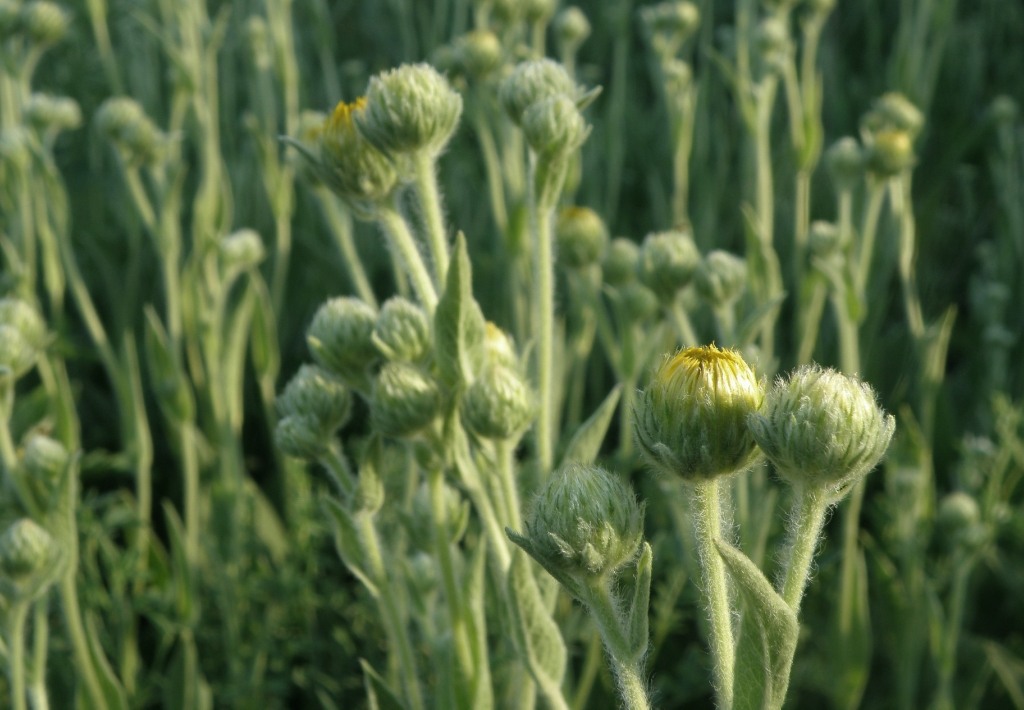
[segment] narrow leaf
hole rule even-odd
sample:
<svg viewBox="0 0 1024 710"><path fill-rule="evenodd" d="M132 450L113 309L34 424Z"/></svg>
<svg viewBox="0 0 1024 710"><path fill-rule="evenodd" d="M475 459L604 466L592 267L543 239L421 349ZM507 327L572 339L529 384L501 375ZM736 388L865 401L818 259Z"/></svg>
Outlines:
<svg viewBox="0 0 1024 710"><path fill-rule="evenodd" d="M484 317L472 294L471 265L464 235L460 232L457 237L454 251L447 276L445 291L438 304L434 318L435 344L435 358L442 382L451 387L456 387L471 380L482 345L484 336Z"/></svg>
<svg viewBox="0 0 1024 710"><path fill-rule="evenodd" d="M379 592L375 583L363 568L363 558L358 533L350 513L337 501L330 499L326 499L323 505L333 529L336 548L340 557L346 566L363 584L375 599Z"/></svg>
<svg viewBox="0 0 1024 710"><path fill-rule="evenodd" d="M566 649L559 627L553 620L538 587L527 555L518 550L514 552L507 580L509 598L512 603L513 629L516 646L525 659L528 669L542 687L545 679L559 685L565 672L566 660Z"/></svg>
<svg viewBox="0 0 1024 710"><path fill-rule="evenodd" d="M645 541L642 545L641 553L636 566L634 593L629 615L628 639L631 651L635 658L642 658L646 651L649 643L649 612L653 554L650 544Z"/></svg>
<svg viewBox="0 0 1024 710"><path fill-rule="evenodd" d="M373 710L404 710L404 706L397 695L390 687L383 677L375 671L368 661L360 658L360 663L363 673L369 708Z"/></svg>
<svg viewBox="0 0 1024 710"><path fill-rule="evenodd" d="M562 458L562 464L573 462L584 464L590 464L594 462L600 450L619 400L622 386L617 384L611 391L590 417L578 428L567 446Z"/></svg>

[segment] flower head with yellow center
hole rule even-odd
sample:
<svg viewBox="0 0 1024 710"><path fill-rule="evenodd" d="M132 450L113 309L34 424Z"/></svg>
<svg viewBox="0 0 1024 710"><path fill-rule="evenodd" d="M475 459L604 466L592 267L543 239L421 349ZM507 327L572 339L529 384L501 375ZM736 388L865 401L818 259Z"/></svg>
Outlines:
<svg viewBox="0 0 1024 710"><path fill-rule="evenodd" d="M365 110L366 99L361 97L350 103L339 102L319 133L319 154L321 178L327 186L356 207L369 207L391 195L397 183L398 178L391 160L375 148L357 131L354 121L355 115Z"/></svg>
<svg viewBox="0 0 1024 710"><path fill-rule="evenodd" d="M637 403L634 419L634 431L638 445L646 460L657 470L693 481L707 480L745 470L757 457L757 448L746 424L748 416L760 408L763 398L763 388L753 371L737 351L709 346L685 348L664 360Z"/></svg>

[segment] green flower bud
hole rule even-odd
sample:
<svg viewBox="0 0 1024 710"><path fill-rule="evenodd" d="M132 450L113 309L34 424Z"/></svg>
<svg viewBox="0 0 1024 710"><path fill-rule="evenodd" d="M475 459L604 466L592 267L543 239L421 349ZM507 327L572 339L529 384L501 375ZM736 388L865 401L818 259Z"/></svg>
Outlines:
<svg viewBox="0 0 1024 710"><path fill-rule="evenodd" d="M382 367L374 384L371 406L371 417L375 429L386 436L407 437L416 434L430 424L440 412L442 403L441 393L433 379L420 369L406 363L390 362Z"/></svg>
<svg viewBox="0 0 1024 710"><path fill-rule="evenodd" d="M611 286L620 287L635 280L640 262L640 248L633 240L623 237L618 237L611 240L609 246L602 263L604 282Z"/></svg>
<svg viewBox="0 0 1024 710"><path fill-rule="evenodd" d="M624 318L629 322L639 322L648 320L654 317L659 311L660 302L658 297L652 290L637 282L624 284L618 291L618 296Z"/></svg>
<svg viewBox="0 0 1024 710"><path fill-rule="evenodd" d="M21 518L13 523L0 538L0 573L15 583L21 583L45 569L53 559L56 553L56 542L48 532L29 518Z"/></svg>
<svg viewBox="0 0 1024 710"><path fill-rule="evenodd" d="M870 135L867 144L867 164L868 170L877 176L883 178L891 177L912 166L916 159L914 153L911 135L906 131L895 129L884 129Z"/></svg>
<svg viewBox="0 0 1024 710"><path fill-rule="evenodd" d="M15 126L0 130L0 167L7 166L16 171L23 171L30 165L32 158L31 138L26 129L21 126Z"/></svg>
<svg viewBox="0 0 1024 710"><path fill-rule="evenodd" d="M321 130L319 152L311 154L319 160L320 180L350 204L360 217L367 218L372 214L374 204L389 198L398 183L398 177L393 162L370 143L356 128L354 121L356 117L366 110L367 100L361 97L351 103L339 102Z"/></svg>
<svg viewBox="0 0 1024 710"><path fill-rule="evenodd" d="M523 19L530 23L540 23L545 22L551 18L554 14L558 4L557 0L522 0L520 2Z"/></svg>
<svg viewBox="0 0 1024 710"><path fill-rule="evenodd" d="M771 15L762 19L758 26L756 38L758 50L765 64L773 71L781 71L793 51L792 42L787 22L777 15Z"/></svg>
<svg viewBox="0 0 1024 710"><path fill-rule="evenodd" d="M545 159L559 160L566 157L582 145L591 131L573 99L562 95L547 98L533 104L524 112L522 119L522 128L528 144L537 155Z"/></svg>
<svg viewBox="0 0 1024 710"><path fill-rule="evenodd" d="M384 303L378 316L371 340L384 358L394 361L414 362L423 358L431 350L431 330L429 320L421 307L405 298L397 296L389 299Z"/></svg>
<svg viewBox="0 0 1024 710"><path fill-rule="evenodd" d="M969 493L958 491L946 495L939 503L936 516L936 527L939 539L948 543L955 547L962 547L970 550L979 547L986 537L985 528L981 520L981 513L977 501Z"/></svg>
<svg viewBox="0 0 1024 710"><path fill-rule="evenodd" d="M321 431L324 438L332 434L348 420L351 410L352 400L351 393L339 379L323 368L313 365L302 365L280 394L275 403L279 417L305 417Z"/></svg>
<svg viewBox="0 0 1024 710"><path fill-rule="evenodd" d="M599 215L590 208L578 206L565 206L558 214L555 229L559 260L570 268L583 268L597 262L605 251L609 237L607 227Z"/></svg>
<svg viewBox="0 0 1024 710"><path fill-rule="evenodd" d="M78 104L74 99L67 97L55 97L47 94L33 93L26 103L24 111L27 121L39 130L44 132L52 130L57 131L73 129L81 125L82 115Z"/></svg>
<svg viewBox="0 0 1024 710"><path fill-rule="evenodd" d="M286 455L303 460L310 461L316 460L325 450L327 443L319 425L312 417L300 415L290 415L279 420L275 428L275 443L280 451Z"/></svg>
<svg viewBox="0 0 1024 710"><path fill-rule="evenodd" d="M522 377L513 368L497 365L485 369L468 388L461 402L462 417L468 429L483 438L498 439L510 439L523 432L531 423L534 412L534 399L529 387Z"/></svg>
<svg viewBox="0 0 1024 710"><path fill-rule="evenodd" d="M307 344L314 359L318 364L337 375L347 382L361 380L365 375L366 370L379 356L372 339L377 316L374 309L359 299L348 297L339 297L328 300L320 307L307 330Z"/></svg>
<svg viewBox="0 0 1024 710"><path fill-rule="evenodd" d="M441 74L428 63L402 65L396 69L377 75L370 80L365 109L354 113L353 118L360 133L378 150L386 154L425 151L432 155L440 154L457 127L462 111L462 98Z"/></svg>
<svg viewBox="0 0 1024 710"><path fill-rule="evenodd" d="M876 466L889 446L895 427L895 420L878 406L875 393L869 385L834 370L812 365L799 367L786 379L780 379L768 395L762 411L750 417L749 425L754 438L783 479L796 486L817 487L839 492L865 475Z"/></svg>
<svg viewBox="0 0 1024 710"><path fill-rule="evenodd" d="M514 369L518 369L518 358L514 343L511 337L492 322L488 321L485 324L483 346L483 361L490 366L501 366Z"/></svg>
<svg viewBox="0 0 1024 710"><path fill-rule="evenodd" d="M36 434L30 438L25 447L18 471L18 475L24 483L26 489L31 492L37 506L42 510L50 510L56 493L60 488L66 474L70 460L70 455L62 443L47 436Z"/></svg>
<svg viewBox="0 0 1024 710"><path fill-rule="evenodd" d="M21 24L29 38L37 44L50 44L58 41L65 35L69 22L68 16L61 6L56 3L45 0L35 0L23 6Z"/></svg>
<svg viewBox="0 0 1024 710"><path fill-rule="evenodd" d="M998 124L1008 125L1012 124L1017 120L1019 113L1019 108L1017 102L1010 96L1003 94L993 99L989 108L989 112L993 120Z"/></svg>
<svg viewBox="0 0 1024 710"><path fill-rule="evenodd" d="M643 509L630 487L619 477L600 467L570 463L554 473L535 499L526 520L526 542L529 552L548 569L572 578L588 581L610 577L635 557L642 541L643 529Z"/></svg>
<svg viewBox="0 0 1024 710"><path fill-rule="evenodd" d="M842 137L827 150L825 157L826 166L838 191L852 191L863 179L865 164L864 154L857 140L851 137Z"/></svg>
<svg viewBox="0 0 1024 710"><path fill-rule="evenodd" d="M747 418L761 407L763 390L754 373L737 351L711 346L685 348L664 360L637 403L633 419L635 436L642 454L655 470L692 481L706 480L742 471L752 464L758 453L747 425Z"/></svg>
<svg viewBox="0 0 1024 710"><path fill-rule="evenodd" d="M495 33L489 30L474 30L462 36L456 41L454 50L457 63L468 76L479 78L488 75L500 66L502 59L502 48L500 40Z"/></svg>
<svg viewBox="0 0 1024 710"><path fill-rule="evenodd" d="M533 105L551 97L562 96L574 97L577 93L577 87L562 65L550 59L543 59L523 62L517 65L509 76L504 79L499 88L499 100L512 120L518 125L522 124L526 111Z"/></svg>
<svg viewBox="0 0 1024 710"><path fill-rule="evenodd" d="M700 15L699 10L693 2L664 2L642 8L639 14L649 35L663 34L669 37L677 45L683 42L695 33L700 23Z"/></svg>
<svg viewBox="0 0 1024 710"><path fill-rule="evenodd" d="M811 223L808 235L808 245L812 254L819 258L826 259L834 256L840 253L844 246L841 233L836 225L830 222L817 220Z"/></svg>
<svg viewBox="0 0 1024 710"><path fill-rule="evenodd" d="M663 300L671 300L679 290L687 286L701 262L701 256L689 230L674 230L649 234L645 237L640 250L640 275L643 282Z"/></svg>
<svg viewBox="0 0 1024 710"><path fill-rule="evenodd" d="M96 113L95 122L98 131L113 142L129 162L150 163L158 158L163 147L163 135L147 115L137 101L129 97L110 97L102 104Z"/></svg>
<svg viewBox="0 0 1024 710"><path fill-rule="evenodd" d="M726 306L735 302L742 294L746 285L747 270L745 260L728 252L721 250L712 250L702 260L696 272L694 281L697 292L705 301L714 306Z"/></svg>
<svg viewBox="0 0 1024 710"><path fill-rule="evenodd" d="M3 297L0 301L0 372L7 371L16 379L32 368L46 344L46 325L35 309L20 299Z"/></svg>
<svg viewBox="0 0 1024 710"><path fill-rule="evenodd" d="M891 130L907 133L912 142L920 132L924 124L924 117L921 111L901 93L895 92L889 92L874 100L871 111L866 114L862 122L862 127L872 133L880 131Z"/></svg>
<svg viewBox="0 0 1024 710"><path fill-rule="evenodd" d="M560 51L566 54L575 54L579 48L591 34L591 25L583 11L578 6L570 6L562 10L554 20L553 27Z"/></svg>
<svg viewBox="0 0 1024 710"><path fill-rule="evenodd" d="M223 238L218 244L218 254L222 270L229 273L235 273L249 270L256 267L264 260L266 253L261 237L255 230L244 228L235 231Z"/></svg>
<svg viewBox="0 0 1024 710"><path fill-rule="evenodd" d="M402 515L409 532L409 539L415 549L432 551L431 543L434 537L433 522L434 514L429 487L425 483L417 489L412 498L411 514ZM442 484L441 505L444 518L447 522L447 531L451 536L449 541L453 544L459 543L467 528L470 518L470 505L458 489L445 482Z"/></svg>

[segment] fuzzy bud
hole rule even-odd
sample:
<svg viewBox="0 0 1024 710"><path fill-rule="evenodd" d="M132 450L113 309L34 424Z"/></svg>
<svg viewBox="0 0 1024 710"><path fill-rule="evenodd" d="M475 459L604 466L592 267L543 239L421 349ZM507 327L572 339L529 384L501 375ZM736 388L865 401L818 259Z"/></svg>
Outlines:
<svg viewBox="0 0 1024 710"><path fill-rule="evenodd" d="M640 322L649 320L656 316L659 311L660 302L656 293L649 288L638 282L624 284L618 291L618 296L623 317L629 322Z"/></svg>
<svg viewBox="0 0 1024 710"><path fill-rule="evenodd" d="M326 301L316 313L307 331L307 343L314 360L323 367L347 381L359 381L365 374L366 368L377 359L378 354L372 338L377 316L374 309L359 299L348 297L338 297Z"/></svg>
<svg viewBox="0 0 1024 710"><path fill-rule="evenodd" d="M598 261L606 249L609 237L607 227L599 215L590 208L578 206L566 206L559 212L555 228L559 260L570 268L584 268Z"/></svg>
<svg viewBox="0 0 1024 710"><path fill-rule="evenodd" d="M827 151L825 157L826 166L838 192L853 191L863 178L865 165L864 153L858 141L854 138L848 136L838 139Z"/></svg>
<svg viewBox="0 0 1024 710"><path fill-rule="evenodd" d="M366 218L372 214L373 205L389 197L398 183L398 176L391 160L377 149L356 129L354 119L365 111L367 103L366 98L359 98L351 103L339 102L320 132L319 154L314 156L319 159L320 178L324 183L356 209L360 217Z"/></svg>
<svg viewBox="0 0 1024 710"><path fill-rule="evenodd" d="M81 109L74 99L67 97L57 97L40 93L33 93L25 105L25 116L29 123L41 131L58 131L74 129L81 125L82 119Z"/></svg>
<svg viewBox="0 0 1024 710"><path fill-rule="evenodd" d="M487 321L485 325L483 344L484 363L491 366L501 366L516 369L519 364L514 342L511 337L492 322Z"/></svg>
<svg viewBox="0 0 1024 710"><path fill-rule="evenodd" d="M332 434L348 420L351 410L352 401L351 394L340 379L321 367L307 364L300 367L276 400L276 406L279 417L305 417L321 431L324 437Z"/></svg>
<svg viewBox="0 0 1024 710"><path fill-rule="evenodd" d="M673 230L649 234L645 238L640 249L640 275L643 282L663 300L671 300L677 292L688 284L701 262L701 256L689 230Z"/></svg>
<svg viewBox="0 0 1024 710"><path fill-rule="evenodd" d="M906 131L897 129L884 129L870 135L867 144L867 166L869 171L879 177L884 178L892 177L913 166L916 159L914 154L911 134Z"/></svg>
<svg viewBox="0 0 1024 710"><path fill-rule="evenodd" d="M604 282L611 286L620 287L635 280L640 262L640 247L633 240L623 237L612 238L602 263Z"/></svg>
<svg viewBox="0 0 1024 710"><path fill-rule="evenodd" d="M159 156L163 146L163 135L144 111L140 104L130 97L112 97L104 101L95 115L95 124L99 132L113 142L129 162L148 163L154 162Z"/></svg>
<svg viewBox="0 0 1024 710"><path fill-rule="evenodd" d="M772 15L762 19L757 28L757 46L761 56L767 67L773 71L781 71L793 51L792 42L787 24L780 16Z"/></svg>
<svg viewBox="0 0 1024 710"><path fill-rule="evenodd" d="M749 423L752 434L781 477L793 485L829 489L837 493L864 476L877 465L889 446L895 427L895 420L878 406L875 393L869 385L834 370L811 365L798 368L786 379L780 379L767 396L762 411L751 416Z"/></svg>
<svg viewBox="0 0 1024 710"><path fill-rule="evenodd" d="M447 79L429 64L421 63L404 65L371 78L367 94L365 110L355 112L354 119L358 130L376 149L386 154L398 154L426 151L431 155L436 155L442 151L457 127L463 108L462 98L451 86Z"/></svg>
<svg viewBox="0 0 1024 710"><path fill-rule="evenodd" d="M554 20L553 27L560 51L564 54L575 54L579 48L591 34L591 24L582 10L576 6L569 6L562 10Z"/></svg>
<svg viewBox="0 0 1024 710"><path fill-rule="evenodd" d="M523 62L517 65L509 76L504 79L499 88L499 100L512 120L518 125L522 124L525 112L533 105L551 97L560 96L574 97L577 92L576 86L562 65L550 59L543 59Z"/></svg>
<svg viewBox="0 0 1024 710"><path fill-rule="evenodd" d="M472 31L459 38L455 43L454 51L457 63L465 73L471 77L480 78L488 75L500 66L502 59L502 48L500 40L494 32L480 29Z"/></svg>
<svg viewBox="0 0 1024 710"><path fill-rule="evenodd" d="M746 285L747 270L745 260L728 252L721 250L713 250L708 253L701 262L695 274L695 288L703 299L713 306L727 306L735 302L742 294Z"/></svg>
<svg viewBox="0 0 1024 710"><path fill-rule="evenodd" d="M532 420L534 409L533 395L524 379L513 368L497 365L485 369L468 388L461 402L463 419L469 429L480 437L494 439L510 439L525 430Z"/></svg>
<svg viewBox="0 0 1024 710"><path fill-rule="evenodd" d="M30 305L16 298L1 298L0 303L0 373L7 372L17 379L31 369L46 343L46 326L42 319Z"/></svg>
<svg viewBox="0 0 1024 710"><path fill-rule="evenodd" d="M940 532L940 538L956 546L968 549L976 549L985 539L985 528L981 521L981 513L977 502L969 493L957 491L943 497L939 503L936 515L936 526Z"/></svg>
<svg viewBox="0 0 1024 710"><path fill-rule="evenodd" d="M564 95L557 95L532 104L523 114L522 127L527 142L536 154L546 159L558 160L566 157L582 145L591 130L576 105L574 100Z"/></svg>
<svg viewBox="0 0 1024 710"><path fill-rule="evenodd" d="M836 225L830 222L817 220L810 224L808 236L808 246L812 254L819 258L827 259L839 254L844 245L840 231Z"/></svg>
<svg viewBox="0 0 1024 710"><path fill-rule="evenodd" d="M431 335L430 324L424 311L420 306L400 296L396 296L389 299L384 303L379 314L371 337L374 344L383 357L392 361L414 362L423 358L431 349Z"/></svg>
<svg viewBox="0 0 1024 710"><path fill-rule="evenodd" d="M25 32L32 41L40 45L51 44L60 40L65 35L69 22L68 15L61 6L48 0L35 0L23 6L21 22Z"/></svg>
<svg viewBox="0 0 1024 710"><path fill-rule="evenodd" d="M908 133L911 142L919 134L924 124L924 115L913 103L902 94L897 92L887 92L873 101L872 108L864 117L862 121L862 128L872 133L885 130L893 130Z"/></svg>
<svg viewBox="0 0 1024 710"><path fill-rule="evenodd" d="M25 446L18 473L24 482L26 489L31 492L40 510L49 510L55 494L60 488L70 461L69 453L62 443L48 436L38 434L31 436Z"/></svg>
<svg viewBox="0 0 1024 710"><path fill-rule="evenodd" d="M21 518L14 522L0 537L0 573L15 583L21 583L40 572L48 566L56 552L56 542L48 532L29 518Z"/></svg>
<svg viewBox="0 0 1024 710"><path fill-rule="evenodd" d="M262 240L258 233L251 229L244 228L235 231L223 238L218 244L218 254L222 270L226 272L242 272L256 267L264 260L266 253Z"/></svg>
<svg viewBox="0 0 1024 710"><path fill-rule="evenodd" d="M594 580L612 576L635 556L642 541L643 529L643 509L630 487L619 477L600 467L570 463L554 473L536 497L526 520L526 536L512 539L520 544L548 569L573 579Z"/></svg>
<svg viewBox="0 0 1024 710"><path fill-rule="evenodd" d="M276 447L285 455L304 460L316 460L325 450L326 442L319 424L311 417L300 415L291 415L280 419L277 423L274 434Z"/></svg>
<svg viewBox="0 0 1024 710"><path fill-rule="evenodd" d="M414 435L431 423L440 411L442 402L440 390L434 380L419 368L405 363L390 362L382 367L374 384L371 406L371 417L375 429L386 436L403 437Z"/></svg>
<svg viewBox="0 0 1024 710"><path fill-rule="evenodd" d="M640 12L641 19L648 33L652 36L659 34L665 35L679 45L695 33L700 23L700 11L693 2L682 2L664 2L642 8Z"/></svg>
<svg viewBox="0 0 1024 710"><path fill-rule="evenodd" d="M763 390L753 371L736 351L710 346L685 348L664 360L637 403L633 419L635 436L641 452L655 470L692 481L706 480L744 470L756 459L757 452L754 440L747 427L747 418L761 407Z"/></svg>

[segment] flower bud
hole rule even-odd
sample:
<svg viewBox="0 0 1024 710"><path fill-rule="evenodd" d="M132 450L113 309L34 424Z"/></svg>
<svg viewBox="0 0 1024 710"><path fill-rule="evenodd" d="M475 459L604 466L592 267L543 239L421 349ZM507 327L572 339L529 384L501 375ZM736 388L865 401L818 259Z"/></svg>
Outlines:
<svg viewBox="0 0 1024 710"><path fill-rule="evenodd" d="M597 262L606 249L609 237L607 227L599 215L590 208L578 206L566 206L559 212L555 228L559 260L570 268L583 268Z"/></svg>
<svg viewBox="0 0 1024 710"><path fill-rule="evenodd" d="M579 48L591 34L591 25L583 11L578 6L569 6L562 10L554 20L553 27L560 51L564 54L575 54Z"/></svg>
<svg viewBox="0 0 1024 710"><path fill-rule="evenodd" d="M989 113L992 118L997 124L1010 125L1014 123L1017 119L1019 114L1019 108L1017 103L1010 95L1002 94L993 99L989 107Z"/></svg>
<svg viewBox="0 0 1024 710"><path fill-rule="evenodd" d="M69 22L68 15L61 6L48 0L35 0L23 6L21 20L22 26L30 39L37 44L50 44L58 41L65 35Z"/></svg>
<svg viewBox="0 0 1024 710"><path fill-rule="evenodd" d="M223 238L218 244L219 259L223 271L237 273L254 268L262 262L266 255L265 249L260 235L253 229L244 228L235 231Z"/></svg>
<svg viewBox="0 0 1024 710"><path fill-rule="evenodd" d="M500 365L485 368L467 390L461 402L463 420L468 428L480 437L494 439L509 439L523 432L532 420L534 412L534 400L528 385L515 369Z"/></svg>
<svg viewBox="0 0 1024 710"><path fill-rule="evenodd" d="M819 258L825 259L838 255L844 246L841 233L836 225L830 222L817 220L810 224L808 236L808 246L812 254Z"/></svg>
<svg viewBox="0 0 1024 710"><path fill-rule="evenodd" d="M664 359L649 385L637 402L633 420L636 440L645 458L656 470L691 481L706 480L744 470L755 460L758 452L747 425L747 418L760 408L763 397L762 387L754 373L737 351L721 350L713 345L684 349Z"/></svg>
<svg viewBox="0 0 1024 710"><path fill-rule="evenodd" d="M307 344L314 359L318 364L347 381L360 380L365 374L366 368L377 359L378 355L372 336L376 321L376 312L368 305L357 298L339 297L326 301L316 313L307 331Z"/></svg>
<svg viewBox="0 0 1024 710"><path fill-rule="evenodd" d="M885 129L872 134L867 145L867 169L879 177L886 178L894 176L913 165L915 161L911 135L907 131L896 129Z"/></svg>
<svg viewBox="0 0 1024 710"><path fill-rule="evenodd" d="M638 282L624 284L618 291L618 296L624 318L629 322L639 322L646 321L658 314L660 303L658 296L649 288Z"/></svg>
<svg viewBox="0 0 1024 710"><path fill-rule="evenodd" d="M492 322L488 321L485 323L483 347L483 361L490 366L501 366L514 369L518 368L518 358L514 343L511 337Z"/></svg>
<svg viewBox="0 0 1024 710"><path fill-rule="evenodd" d="M642 8L640 12L641 19L650 35L659 34L667 35L671 41L679 45L695 33L700 23L700 15L699 10L693 2L664 2Z"/></svg>
<svg viewBox="0 0 1024 710"><path fill-rule="evenodd" d="M524 113L522 119L522 128L528 144L537 155L543 158L556 160L565 158L582 145L591 130L576 105L574 100L564 95L557 95L532 104Z"/></svg>
<svg viewBox="0 0 1024 710"><path fill-rule="evenodd" d="M371 406L371 417L375 429L386 436L405 437L415 434L431 423L441 410L442 398L437 384L422 370L406 363L390 362L382 367L374 384Z"/></svg>
<svg viewBox="0 0 1024 710"><path fill-rule="evenodd" d="M499 88L499 100L514 123L520 125L528 108L546 99L557 96L573 97L577 92L576 86L562 65L550 59L542 59L523 62L517 65L509 76L504 79Z"/></svg>
<svg viewBox="0 0 1024 710"><path fill-rule="evenodd" d="M367 100L361 97L351 103L339 102L325 123L320 135L319 156L319 169L321 181L350 203L363 218L371 214L374 203L384 200L390 196L398 183L398 176L391 160L371 144L356 128L354 121L356 116L366 110Z"/></svg>
<svg viewBox="0 0 1024 710"><path fill-rule="evenodd" d="M745 260L728 252L721 250L712 250L702 260L695 274L694 282L697 291L702 298L714 307L727 306L735 302L742 294L746 285L747 270Z"/></svg>
<svg viewBox="0 0 1024 710"><path fill-rule="evenodd" d="M981 513L977 502L969 493L957 491L946 495L939 503L936 516L936 528L941 540L966 549L975 549L985 540L985 528L981 520Z"/></svg>
<svg viewBox="0 0 1024 710"><path fill-rule="evenodd" d="M522 15L524 20L530 23L543 23L550 19L554 14L558 4L557 0L522 0L520 1Z"/></svg>
<svg viewBox="0 0 1024 710"><path fill-rule="evenodd" d="M827 151L825 157L826 166L838 192L851 191L856 188L863 178L865 165L864 154L857 140L849 136L838 139Z"/></svg>
<svg viewBox="0 0 1024 710"><path fill-rule="evenodd" d="M0 537L0 573L16 584L22 583L43 570L49 565L56 553L56 542L48 532L29 518L19 518Z"/></svg>
<svg viewBox="0 0 1024 710"><path fill-rule="evenodd" d="M423 358L431 349L431 335L430 324L424 311L420 306L400 296L396 296L389 299L384 303L379 314L371 337L374 344L383 357L393 361L414 362Z"/></svg>
<svg viewBox="0 0 1024 710"><path fill-rule="evenodd" d="M36 504L40 510L51 510L55 493L60 489L70 461L69 453L62 443L48 436L36 434L29 439L25 447L18 471L18 475L24 483L25 487L33 496Z"/></svg>
<svg viewBox="0 0 1024 710"><path fill-rule="evenodd" d="M869 385L834 370L810 365L798 368L786 379L779 379L767 397L762 411L751 416L749 423L752 434L781 477L793 485L830 489L836 493L864 476L877 465L888 447L895 428L895 420L878 406L875 393Z"/></svg>
<svg viewBox="0 0 1024 710"><path fill-rule="evenodd" d="M623 237L618 237L611 240L609 246L602 263L604 282L610 286L620 287L635 280L640 262L640 248L633 240Z"/></svg>
<svg viewBox="0 0 1024 710"><path fill-rule="evenodd" d="M609 577L634 558L642 541L643 529L643 509L630 487L619 477L600 467L570 463L554 473L536 497L526 520L526 543L529 547L528 551L548 568L572 577L591 580Z"/></svg>
<svg viewBox="0 0 1024 710"><path fill-rule="evenodd" d="M98 110L94 119L98 131L112 141L123 154L126 160L131 162L148 163L155 161L159 157L163 142L163 135L137 102L129 97L112 97L105 100Z"/></svg>
<svg viewBox="0 0 1024 710"><path fill-rule="evenodd" d="M356 111L353 118L360 133L378 150L386 154L397 154L426 151L431 155L440 154L457 127L463 108L462 98L451 86L446 78L428 63L406 64L373 77L368 87L365 110Z"/></svg>
<svg viewBox="0 0 1024 710"><path fill-rule="evenodd" d="M784 67L793 50L792 42L787 24L782 18L775 15L770 15L761 20L757 29L757 45L761 56L767 67L773 71L781 71Z"/></svg>
<svg viewBox="0 0 1024 710"><path fill-rule="evenodd" d="M327 442L319 425L312 417L301 415L290 415L280 419L275 428L275 443L280 451L288 456L308 461L315 460L325 451Z"/></svg>
<svg viewBox="0 0 1024 710"><path fill-rule="evenodd" d="M889 130L904 132L908 135L911 141L919 134L924 124L924 117L921 111L901 93L895 92L889 92L874 100L872 109L866 114L862 122L862 127L870 132Z"/></svg>
<svg viewBox="0 0 1024 710"><path fill-rule="evenodd" d="M351 393L339 379L326 370L318 366L305 364L301 366L275 401L279 417L301 416L307 418L319 428L325 438L332 434L348 420L352 403Z"/></svg>
<svg viewBox="0 0 1024 710"><path fill-rule="evenodd" d="M456 40L454 49L457 62L463 71L471 77L479 78L488 75L500 66L502 59L502 47L500 41L493 31L480 29L469 32Z"/></svg>
<svg viewBox="0 0 1024 710"><path fill-rule="evenodd" d="M5 370L16 378L26 373L34 364L46 344L46 325L34 308L20 299L14 298L1 298L0 303L0 372Z"/></svg>
<svg viewBox="0 0 1024 710"><path fill-rule="evenodd" d="M671 300L677 292L689 283L701 260L701 256L689 230L673 230L649 234L645 237L640 250L640 275L643 282L663 300Z"/></svg>
<svg viewBox="0 0 1024 710"><path fill-rule="evenodd" d="M47 94L35 93L29 97L24 110L27 121L39 130L44 132L52 130L57 131L73 129L81 125L82 115L78 104L74 99L67 97L55 97Z"/></svg>

